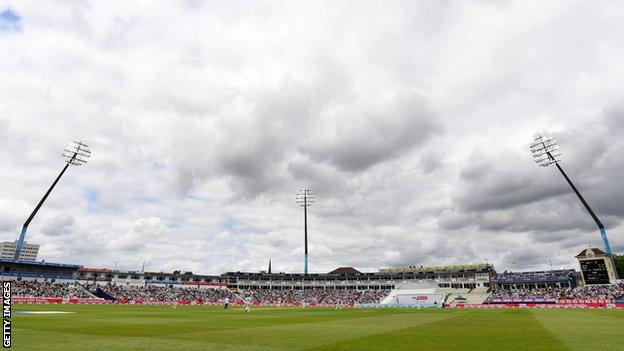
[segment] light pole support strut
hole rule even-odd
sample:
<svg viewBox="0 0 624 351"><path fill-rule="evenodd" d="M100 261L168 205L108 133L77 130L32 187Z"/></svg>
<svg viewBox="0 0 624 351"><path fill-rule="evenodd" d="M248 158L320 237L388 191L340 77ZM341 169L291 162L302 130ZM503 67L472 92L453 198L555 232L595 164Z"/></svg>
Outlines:
<svg viewBox="0 0 624 351"><path fill-rule="evenodd" d="M304 261L305 259L304 266L304 274L307 275L308 273L308 245L307 224L307 194L304 194L304 238L305 244Z"/></svg>
<svg viewBox="0 0 624 351"><path fill-rule="evenodd" d="M27 230L28 226L49 195L60 179L67 169L71 163L67 163L40 201L35 208L23 225L19 238L17 242L14 258L15 262L18 260L22 250ZM76 154L73 155L72 160L76 157Z"/></svg>
<svg viewBox="0 0 624 351"><path fill-rule="evenodd" d="M571 180L564 171L562 167L556 162L554 163L564 177L572 189L591 216L597 225L605 248L605 252L610 255L611 253L611 249L607 235L604 226L587 202L578 190ZM552 156L549 151L548 154L552 159Z"/></svg>

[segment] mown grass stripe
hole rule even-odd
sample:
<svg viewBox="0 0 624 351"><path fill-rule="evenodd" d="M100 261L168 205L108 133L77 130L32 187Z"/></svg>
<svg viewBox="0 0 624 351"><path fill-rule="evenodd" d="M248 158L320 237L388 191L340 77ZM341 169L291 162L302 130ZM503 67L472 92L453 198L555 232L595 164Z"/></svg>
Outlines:
<svg viewBox="0 0 624 351"><path fill-rule="evenodd" d="M55 310L77 312L69 315L17 315L13 318L14 350L155 350L248 350L255 351L276 350L280 351L301 350L470 350L545 350L584 349L617 350L624 342L620 331L624 325L624 310L529 310L525 309L447 310L382 309L378 310L286 309L258 309L245 316L240 309L225 311L217 307L181 307L175 308L159 306L84 306L58 305ZM18 306L14 310L31 311L51 309L49 306Z"/></svg>
<svg viewBox="0 0 624 351"><path fill-rule="evenodd" d="M587 310L571 309L558 311L548 310L533 310L532 314L553 336L557 338L571 350L583 350L594 349L603 351L620 350L624 349L624 316L623 310Z"/></svg>

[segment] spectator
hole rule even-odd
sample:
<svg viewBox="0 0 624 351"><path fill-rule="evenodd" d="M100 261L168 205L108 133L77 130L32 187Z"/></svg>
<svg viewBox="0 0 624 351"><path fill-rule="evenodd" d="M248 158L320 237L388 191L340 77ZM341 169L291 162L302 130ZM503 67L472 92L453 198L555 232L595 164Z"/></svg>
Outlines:
<svg viewBox="0 0 624 351"><path fill-rule="evenodd" d="M95 296L90 293L81 285L77 283L59 282L47 282L27 281L23 280L21 281L13 281L11 287L13 296L20 297L38 297L61 298L91 298Z"/></svg>

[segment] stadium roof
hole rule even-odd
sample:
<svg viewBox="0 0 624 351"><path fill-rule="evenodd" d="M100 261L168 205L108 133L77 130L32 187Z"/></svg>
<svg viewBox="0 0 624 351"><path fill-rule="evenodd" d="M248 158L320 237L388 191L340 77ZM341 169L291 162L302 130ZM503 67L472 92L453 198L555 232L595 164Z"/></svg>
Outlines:
<svg viewBox="0 0 624 351"><path fill-rule="evenodd" d="M361 274L361 272L352 267L340 267L328 273L329 274L340 274L353 275L357 275Z"/></svg>
<svg viewBox="0 0 624 351"><path fill-rule="evenodd" d="M66 264L58 263L54 263L42 261L15 260L11 259L0 259L0 263L13 263L19 265L27 265L40 266L49 267L68 268L79 269L83 267L82 265Z"/></svg>

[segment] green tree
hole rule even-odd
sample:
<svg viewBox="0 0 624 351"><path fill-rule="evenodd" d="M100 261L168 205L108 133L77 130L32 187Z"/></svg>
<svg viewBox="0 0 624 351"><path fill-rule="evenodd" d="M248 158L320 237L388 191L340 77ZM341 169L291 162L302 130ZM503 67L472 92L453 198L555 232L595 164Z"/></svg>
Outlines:
<svg viewBox="0 0 624 351"><path fill-rule="evenodd" d="M618 255L614 254L613 257L618 276L620 279L624 279L624 255Z"/></svg>

